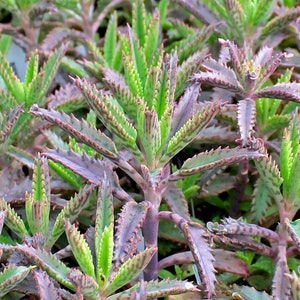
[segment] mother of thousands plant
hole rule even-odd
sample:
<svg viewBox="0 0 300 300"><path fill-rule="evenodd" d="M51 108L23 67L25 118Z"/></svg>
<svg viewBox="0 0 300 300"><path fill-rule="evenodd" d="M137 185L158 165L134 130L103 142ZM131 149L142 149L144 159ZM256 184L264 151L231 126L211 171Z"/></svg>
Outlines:
<svg viewBox="0 0 300 300"><path fill-rule="evenodd" d="M256 148L242 147L218 149L200 153L186 160L177 171L172 172L170 166L171 159L194 140L200 131L207 126L222 109L223 105L221 101L198 103L200 87L199 83L193 83L186 88L179 102L175 102L174 96L177 84L182 85L183 80L177 61L176 52L166 56L159 42L159 18L150 19L146 18L133 22L134 30L128 28L129 38L121 36L121 43L123 51L124 76L108 69L103 69L108 85L112 87L112 94L83 79L77 78L73 81L81 91L88 103L107 130L107 134L84 121L60 112L41 108L37 105L32 106L31 113L41 117L60 127L79 141L91 147L103 156L103 161L90 160L83 154L81 161L72 151L52 150L48 149L44 153L47 157L63 164L93 183L99 185L102 175L101 164L109 161L122 170L136 183L143 193L142 204L146 212L142 227L143 244L146 249L156 249L157 245L159 221L164 219L176 224L185 236L200 274L204 292L209 299L215 294L215 278L214 259L208 243L205 229L200 225L191 221L185 197L174 197L174 182L187 176L219 166L223 166L243 160L265 156L260 150L260 144ZM159 269L157 252L153 251L151 259L144 270L144 280L148 282L157 278ZM125 206L135 201L129 195L120 197L119 193L119 198ZM159 211L163 198L171 211ZM118 194L111 176L106 176L112 187L112 193ZM129 220L123 220L122 230L126 230L130 224ZM141 218L138 211L135 218Z"/></svg>

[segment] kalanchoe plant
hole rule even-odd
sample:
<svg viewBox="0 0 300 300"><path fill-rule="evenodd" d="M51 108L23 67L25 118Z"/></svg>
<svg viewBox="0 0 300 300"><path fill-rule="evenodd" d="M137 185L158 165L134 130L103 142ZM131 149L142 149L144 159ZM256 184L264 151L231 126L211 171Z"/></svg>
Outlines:
<svg viewBox="0 0 300 300"><path fill-rule="evenodd" d="M122 36L121 40L124 56L124 77L108 69L104 70L108 84L112 88L113 95L80 78L75 79L76 84L101 122L110 131L108 135L86 122L56 111L43 109L36 105L32 106L31 111L34 115L39 116L60 127L80 141L90 146L126 173L139 187L142 191L144 200L148 208L143 225L143 235L145 243L145 248L157 247L159 219L166 219L178 225L188 242L201 277L205 293L210 299L215 293L215 277L213 259L204 229L197 224L190 221L187 204L184 197L173 197L172 190L174 182L180 179L211 168L222 166L249 158L259 157L264 155L256 149L240 148L229 149L229 148L213 150L201 153L185 161L180 169L171 174L169 164L172 158L188 145L209 123L222 108L221 102L217 101L209 103L204 102L196 105L199 94L199 83L194 83L187 87L177 106L174 100L178 75L176 54L163 56L163 51L158 44L159 39L158 20L152 19L155 25L149 29L154 38L150 42L143 38L140 26L134 25L135 30L129 29L129 40ZM90 164L74 160L74 153L54 150L45 150L44 155L63 164L92 182L99 182L97 175L99 171L91 175L90 168L95 168ZM144 271L144 277L146 281L156 280L158 272L158 256L155 252ZM158 212L163 198L173 212ZM122 201L128 201L128 197Z"/></svg>
<svg viewBox="0 0 300 300"><path fill-rule="evenodd" d="M287 30L289 24L296 21L300 14L300 8L295 6L285 7L279 7L278 1L270 0L251 1L237 0L215 0L211 1L207 0L196 1L192 0L185 1L181 0L174 0L178 3L198 19L202 23L207 25L214 24L219 37L227 38L236 42L240 47L245 46L250 48L254 51L265 45L276 46L285 39L294 34L293 30Z"/></svg>
<svg viewBox="0 0 300 300"><path fill-rule="evenodd" d="M273 53L273 49L266 47L261 48L259 52L255 55L247 53L244 48L238 48L232 41L226 40L219 39L223 49L220 59L216 60L209 58L203 62L202 66L206 69L194 75L191 80L223 89L232 93L232 97L235 96L238 102L237 118L240 131L242 146L251 146L253 137L253 130L256 123L256 105L255 100L262 98L272 98L290 101L300 102L300 86L297 82L287 83L279 83L265 87L264 85L277 68L280 63L285 57L285 53Z"/></svg>
<svg viewBox="0 0 300 300"><path fill-rule="evenodd" d="M210 231L215 234L214 238L217 243L226 247L231 247L245 251L252 251L256 253L270 257L274 260L275 268L272 287L272 294L275 299L290 299L291 290L291 286L294 276L290 273L287 261L289 257L299 254L299 232L298 227L299 219L292 221L300 208L299 199L300 184L298 179L299 173L300 154L299 149L300 144L299 125L299 115L295 113L289 128L285 130L281 146L280 161L280 170L271 157L266 157L260 158L254 162L260 175L254 194L253 203L253 209L252 213L256 221L260 221L264 218L269 217L273 207L277 207L279 223L275 232L266 228L236 220L230 218L222 220L221 224L210 222L207 225ZM268 240L270 245L263 242L252 239L253 236Z"/></svg>

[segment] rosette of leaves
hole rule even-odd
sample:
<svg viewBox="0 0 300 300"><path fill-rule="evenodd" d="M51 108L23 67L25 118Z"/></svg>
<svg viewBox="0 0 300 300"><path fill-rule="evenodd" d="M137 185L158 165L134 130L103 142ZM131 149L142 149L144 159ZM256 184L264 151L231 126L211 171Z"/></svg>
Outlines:
<svg viewBox="0 0 300 300"><path fill-rule="evenodd" d="M223 220L221 224L213 223L208 223L209 230L217 234L214 238L218 244L236 249L252 251L258 254L267 256L272 258L274 262L275 268L272 285L272 294L275 299L289 299L291 293L292 285L295 281L288 264L288 258L299 254L299 219L293 220L300 208L299 200L300 184L298 179L299 173L300 152L299 149L300 143L299 118L297 109L291 121L289 128L285 129L282 141L280 155L280 169L271 157L265 157L257 159L255 163L260 175L254 193L251 216L254 221L265 223L268 219L273 221L270 225L279 221L276 232L262 226L245 223L240 220L228 219ZM251 239L251 237L261 238L259 240ZM265 243L264 239L269 240L269 243Z"/></svg>
<svg viewBox="0 0 300 300"><path fill-rule="evenodd" d="M121 212L118 217L115 238L114 237L114 227L113 200L110 189L109 182L104 179L101 185L97 205L95 227L89 229L85 239L76 228L76 227L66 220L65 227L65 231L73 253L80 267L80 270L75 269L70 272L69 277L76 287L76 296L89 299L128 299L129 295L133 299L137 297L148 298L164 296L170 294L183 293L187 291L197 291L196 287L189 283L176 280L172 281L156 281L145 283L144 281L134 284L134 280L143 270L158 249L151 247L142 251L138 251L141 235L140 231L146 215L148 208L146 203L127 202L122 208ZM129 283L133 286L131 288L117 293L120 289Z"/></svg>
<svg viewBox="0 0 300 300"><path fill-rule="evenodd" d="M232 42L228 40L220 40L223 50L220 55L220 59L216 60L209 58L204 61L202 65L205 70L194 75L191 80L198 83L206 84L223 89L224 91L229 92L238 99L237 119L241 137L241 142L243 146L250 145L253 133L253 129L256 123L256 100L260 98L268 98L299 102L300 100L300 86L297 82L278 83L274 85L265 86L266 82L274 72L280 63L285 57L284 53L277 53L273 54L273 49L268 47L262 47L256 55L248 55L244 48L239 48Z"/></svg>
<svg viewBox="0 0 300 300"><path fill-rule="evenodd" d="M0 53L0 75L2 80L0 90L2 100L0 104L1 111L9 111L22 105L24 112L19 116L17 121L14 124L6 141L7 146L14 142L20 134L26 132L27 139L18 139L18 144L20 147L24 147L32 142L30 137L36 131L37 123L33 129L32 121L32 115L28 114L28 110L33 103L39 103L39 105L44 105L45 97L52 83L61 60L67 47L63 46L55 51L41 67L39 64L39 56L37 52L34 52L29 58L24 82L21 82L11 67L4 54Z"/></svg>
<svg viewBox="0 0 300 300"><path fill-rule="evenodd" d="M179 4L204 24L209 25L213 23L216 24L216 35L235 41L241 47L245 44L254 51L265 45L269 45L276 46L289 36L293 36L293 30L289 30L292 26L288 27L290 23L295 22L300 15L300 10L298 6L294 5L279 7L276 1L263 0L259 1L230 0L212 1L206 0L198 1L190 0L186 1L180 0L175 0Z"/></svg>

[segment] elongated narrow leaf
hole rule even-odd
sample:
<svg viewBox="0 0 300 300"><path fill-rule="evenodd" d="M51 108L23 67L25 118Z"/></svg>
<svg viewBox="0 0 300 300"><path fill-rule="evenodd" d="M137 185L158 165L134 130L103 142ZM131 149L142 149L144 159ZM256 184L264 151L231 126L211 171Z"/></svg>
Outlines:
<svg viewBox="0 0 300 300"><path fill-rule="evenodd" d="M39 290L39 298L40 300L44 300L55 299L60 300L62 299L58 292L56 287L54 286L54 282L50 280L50 279L47 273L41 270L34 270L34 278L37 284L38 292Z"/></svg>
<svg viewBox="0 0 300 300"><path fill-rule="evenodd" d="M16 100L18 104L22 104L24 99L25 94L23 85L15 74L12 68L7 60L4 55L0 52L0 74L5 83L8 90L14 97Z"/></svg>
<svg viewBox="0 0 300 300"><path fill-rule="evenodd" d="M80 271L72 269L69 275L69 279L73 282L79 292L78 296L83 297L88 300L98 300L99 298L99 291L98 293L99 288L97 283L96 282L93 277L89 276L90 275L82 274Z"/></svg>
<svg viewBox="0 0 300 300"><path fill-rule="evenodd" d="M300 15L300 8L296 7L285 11L274 18L263 27L261 31L262 33L260 36L258 41L263 41L267 36L279 31L284 28L291 22L297 19Z"/></svg>
<svg viewBox="0 0 300 300"><path fill-rule="evenodd" d="M51 248L56 241L63 232L64 230L64 221L67 219L71 221L72 222L77 219L78 216L89 198L95 187L96 186L85 186L80 192L70 199L67 204L64 208L58 215L53 226L52 231L46 243L45 248L51 249Z"/></svg>
<svg viewBox="0 0 300 300"><path fill-rule="evenodd" d="M8 266L10 267L4 269L0 274L0 297L2 297L9 292L15 287L22 281L24 280L32 269L36 267L33 266L29 267L21 266Z"/></svg>
<svg viewBox="0 0 300 300"><path fill-rule="evenodd" d="M159 45L160 39L160 18L158 13L154 13L147 32L146 34L144 48L148 69L149 69L151 65L156 52L156 51L160 51Z"/></svg>
<svg viewBox="0 0 300 300"><path fill-rule="evenodd" d="M124 111L129 117L136 121L137 118L136 113L137 115L136 109L137 111L138 99L134 97L131 91L127 85L125 81L125 78L120 74L110 69L104 68L102 68L102 71L105 77L105 81L108 85L114 96L118 101L122 107ZM153 91L153 87L152 85L152 89Z"/></svg>
<svg viewBox="0 0 300 300"><path fill-rule="evenodd" d="M16 106L14 109L10 109L10 112L7 114L2 115L0 112L0 143L4 143L9 137L22 112L23 112L23 109L21 105L20 106Z"/></svg>
<svg viewBox="0 0 300 300"><path fill-rule="evenodd" d="M299 291L300 289L300 285L299 278L295 272L294 270L291 274L286 274L286 275L290 281L291 282L292 294L294 300L298 300L300 299L300 295Z"/></svg>
<svg viewBox="0 0 300 300"><path fill-rule="evenodd" d="M201 130L207 126L208 124L220 110L221 103L217 102L212 102L193 115L176 133L169 142L167 150L162 159L160 163L164 163L170 160L174 156L191 142Z"/></svg>
<svg viewBox="0 0 300 300"><path fill-rule="evenodd" d="M38 72L39 58L39 56L37 52L34 52L31 56L28 62L25 76L25 80L24 82L27 87L33 80L36 76Z"/></svg>
<svg viewBox="0 0 300 300"><path fill-rule="evenodd" d="M283 183L283 179L281 176L277 166L273 160L272 162L272 158L264 157L262 158L257 159L259 160L255 160L255 164L260 174L261 178L261 179L264 183L269 191L270 195L275 198L275 200L279 201L279 202L283 200L282 198L281 191L281 184Z"/></svg>
<svg viewBox="0 0 300 300"><path fill-rule="evenodd" d="M254 287L244 286L239 286L235 284L233 287L233 290L238 293L238 295L242 297L246 300L251 300L255 299L264 300L273 300L274 298L266 293L267 292L257 291Z"/></svg>
<svg viewBox="0 0 300 300"><path fill-rule="evenodd" d="M266 155L255 150L250 150L246 148L232 148L234 149L224 148L225 149L217 148L219 149L207 151L199 154L185 161L183 165L174 175L177 173L183 176L191 175L204 170L210 169L217 166L224 166L233 163L238 162L245 159L251 159L265 156Z"/></svg>
<svg viewBox="0 0 300 300"><path fill-rule="evenodd" d="M123 142L127 144L132 147L134 147L137 134L135 129L129 122L125 114L121 111L120 106L116 105L116 100L109 96L105 96L100 92L96 88L96 87L91 85L84 80L77 79L76 82L77 86L80 88L88 102L94 110L97 116L108 129L114 134L123 140Z"/></svg>
<svg viewBox="0 0 300 300"><path fill-rule="evenodd" d="M209 9L207 5L201 2L191 1L180 0L176 0L174 1L180 4L180 5L186 9L198 19L205 24L209 25L210 24L218 22L218 19L216 15Z"/></svg>
<svg viewBox="0 0 300 300"><path fill-rule="evenodd" d="M43 75L43 81L41 89L40 96L41 98L45 96L51 84L59 66L62 59L67 49L66 45L62 46L54 52L44 64L41 70L41 71Z"/></svg>
<svg viewBox="0 0 300 300"><path fill-rule="evenodd" d="M72 249L72 251L79 265L85 274L89 275L93 278L95 278L95 272L93 262L93 258L90 250L87 243L86 242L83 237L74 225L71 225L69 221L68 220L65 224L65 231L70 245Z"/></svg>
<svg viewBox="0 0 300 300"><path fill-rule="evenodd" d="M95 236L96 266L96 270L97 282L100 286L105 286L109 276L112 264L113 251L114 245L113 226L114 222L113 207L113 201L111 191L111 187L109 186L109 182L105 176L104 178L98 192L97 210L96 213Z"/></svg>
<svg viewBox="0 0 300 300"><path fill-rule="evenodd" d="M115 53L114 50L116 49L117 33L117 14L116 12L111 15L107 28L104 41L104 50L103 48L104 53L104 57L107 62L108 66L112 66L113 58Z"/></svg>
<svg viewBox="0 0 300 300"><path fill-rule="evenodd" d="M176 133L192 116L195 104L198 98L200 91L200 86L198 83L194 83L188 87L185 91L183 95L180 99L178 104L175 108L174 111L172 118L172 124L171 128L170 137L172 138Z"/></svg>
<svg viewBox="0 0 300 300"><path fill-rule="evenodd" d="M17 215L13 208L12 209L8 203L4 200L6 199L1 199L0 202L0 210L4 211L6 215L5 219L5 223L18 237L23 238L24 234L26 236L29 236L29 234L22 219Z"/></svg>
<svg viewBox="0 0 300 300"><path fill-rule="evenodd" d="M199 289L191 282L174 279L175 280L166 279L159 281L151 281L143 283L139 283L135 285L129 289L124 292L118 293L120 294L113 295L109 298L110 300L123 299L129 299L125 297L129 295L133 292L140 288L142 284L144 285L145 293L147 296L147 298L165 297L169 295L184 294L190 292L199 293Z"/></svg>
<svg viewBox="0 0 300 300"><path fill-rule="evenodd" d="M188 204L181 189L173 182L169 182L166 190L163 195L163 198L166 203L171 210L172 212L176 213L181 216L185 219L189 221L190 219L190 215L188 209Z"/></svg>
<svg viewBox="0 0 300 300"><path fill-rule="evenodd" d="M242 100L238 101L238 123L241 136L242 146L244 147L250 144L252 139L253 129L255 125L256 118L256 109L254 100L250 99L251 98L247 98Z"/></svg>
<svg viewBox="0 0 300 300"><path fill-rule="evenodd" d="M140 239L139 239L138 235L141 228L145 219L148 208L148 206L144 203L137 204L136 202L129 202L124 205L117 221L118 222L117 227L115 243L114 258L117 264L123 263L127 259L134 253L135 253Z"/></svg>
<svg viewBox="0 0 300 300"><path fill-rule="evenodd" d="M117 272L115 276L111 279L110 283L107 289L107 294L109 295L111 294L129 282L133 280L132 279L137 277L144 269L150 261L153 256L157 251L157 249L155 248L147 248L147 249L134 256L125 262L120 268Z"/></svg>
<svg viewBox="0 0 300 300"><path fill-rule="evenodd" d="M134 34L133 30L128 26L129 39L130 43L131 49L132 60L139 76L139 77L142 87L144 87L147 74L148 71L146 58L145 53L141 47L139 42Z"/></svg>
<svg viewBox="0 0 300 300"><path fill-rule="evenodd" d="M135 33L140 42L140 46L144 46L146 36L147 26L147 13L143 1L135 0L133 6L133 10L132 25Z"/></svg>
<svg viewBox="0 0 300 300"><path fill-rule="evenodd" d="M38 232L42 232L45 236L48 230L50 207L50 181L48 165L47 159L39 156L35 163L33 177L32 190L32 194L27 194L25 207L27 219L32 235Z"/></svg>
<svg viewBox="0 0 300 300"><path fill-rule="evenodd" d="M267 213L267 209L271 204L272 199L270 195L270 192L266 183L262 178L260 178L256 181L255 188L253 194L251 210L251 218L253 222L257 223L263 220L266 213Z"/></svg>
<svg viewBox="0 0 300 300"><path fill-rule="evenodd" d="M286 100L293 101L299 103L300 101L300 83L292 82L294 83L279 83L273 86L269 87L267 87L259 91L256 95L259 98L272 98Z"/></svg>
<svg viewBox="0 0 300 300"><path fill-rule="evenodd" d="M49 274L53 278L59 282L66 287L72 290L76 290L74 286L68 278L68 275L70 271L68 267L49 252L38 248L34 248L26 245L19 245L14 247L14 250L22 253L31 261Z"/></svg>
<svg viewBox="0 0 300 300"><path fill-rule="evenodd" d="M48 110L40 108L36 105L32 105L30 112L33 114L41 117L52 123L57 125L73 136L77 139L85 143L103 155L112 158L117 158L117 151L115 145L111 139L91 125L90 125L84 120L80 121L72 115L72 116L52 110Z"/></svg>

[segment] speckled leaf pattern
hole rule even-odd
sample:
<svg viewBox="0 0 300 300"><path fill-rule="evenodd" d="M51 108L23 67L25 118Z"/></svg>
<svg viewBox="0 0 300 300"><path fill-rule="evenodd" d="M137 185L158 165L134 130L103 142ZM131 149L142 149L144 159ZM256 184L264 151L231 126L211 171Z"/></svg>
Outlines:
<svg viewBox="0 0 300 300"><path fill-rule="evenodd" d="M211 249L208 244L206 233L199 224L189 222L184 223L186 224L182 224L182 228L181 228L191 250L196 263L197 268L198 268L202 283L203 284L205 293L210 300L214 294L215 296L215 285L216 281L215 270L213 264L214 260L215 260L211 252Z"/></svg>
<svg viewBox="0 0 300 300"><path fill-rule="evenodd" d="M300 83L292 82L294 83L280 83L276 84L273 86L264 88L255 95L259 98L264 98L262 97L280 99L292 101L299 103L300 101Z"/></svg>
<svg viewBox="0 0 300 300"><path fill-rule="evenodd" d="M45 247L51 250L51 248L60 236L64 231L64 221L67 219L71 221L71 222L75 221L84 206L95 188L95 186L86 186L80 190L80 192L73 197L68 201L66 206L62 209L56 218L55 222L53 226L52 231L46 242Z"/></svg>
<svg viewBox="0 0 300 300"><path fill-rule="evenodd" d="M22 105L18 105L20 106L16 106L13 110L12 108L8 114L4 114L0 113L0 143L4 143L9 137L11 131L18 120L23 110L22 107Z"/></svg>
<svg viewBox="0 0 300 300"><path fill-rule="evenodd" d="M93 263L93 259L91 251L83 236L84 235L81 235L77 228L68 221L66 221L65 224L65 231L70 245L72 249L72 251L79 265L85 274L89 275L93 278L95 278L95 272Z"/></svg>
<svg viewBox="0 0 300 300"><path fill-rule="evenodd" d="M4 55L1 51L0 56L0 74L10 92L16 100L18 104L22 103L25 96L25 93L23 85L15 74L12 68Z"/></svg>
<svg viewBox="0 0 300 300"><path fill-rule="evenodd" d="M115 99L110 96L104 95L93 86L84 80L77 79L76 82L77 85L81 90L90 106L92 107L95 112L97 116L106 127L110 131L122 140L125 145L133 151L138 153L139 152L136 145L136 140L137 134L136 129L132 126L127 117L123 112L121 107Z"/></svg>
<svg viewBox="0 0 300 300"><path fill-rule="evenodd" d="M237 0L224 0L224 4L228 13L227 15L229 24L233 27L235 31L239 34L240 38L243 36L246 16L244 11L239 1Z"/></svg>
<svg viewBox="0 0 300 300"><path fill-rule="evenodd" d="M96 265L96 271L97 281L100 286L104 286L108 279L111 270L114 244L113 226L114 222L113 207L113 200L108 180L104 177L98 193L97 209L96 213L95 236Z"/></svg>
<svg viewBox="0 0 300 300"><path fill-rule="evenodd" d="M246 148L234 148L232 149L219 147L218 149L209 151L203 152L185 161L182 167L177 172L180 176L186 176L190 175L206 170L219 166L224 166L233 163L238 162L245 159L249 159L262 157L266 155L255 150L250 150ZM172 175L175 176L176 172Z"/></svg>
<svg viewBox="0 0 300 300"><path fill-rule="evenodd" d="M56 287L54 286L54 282L52 281L47 273L41 270L34 270L33 272L36 283L39 293L39 299L42 300L48 300L53 299L60 300L62 299L58 292Z"/></svg>
<svg viewBox="0 0 300 300"><path fill-rule="evenodd" d="M242 142L242 146L246 146L250 143L252 139L253 129L255 125L256 119L256 109L254 100L253 100L249 98L238 101L238 123Z"/></svg>
<svg viewBox="0 0 300 300"><path fill-rule="evenodd" d="M243 299L248 300L252 300L256 299L263 300L274 300L274 298L266 293L266 292L257 291L255 288L247 286L239 286L235 284L233 287L233 290L238 293L239 296L243 297Z"/></svg>
<svg viewBox="0 0 300 300"><path fill-rule="evenodd" d="M172 123L171 128L170 137L173 137L180 128L190 119L194 112L194 107L200 93L200 84L196 83L189 85L188 87L185 91L183 95L180 99L177 105L174 110L172 118Z"/></svg>
<svg viewBox="0 0 300 300"><path fill-rule="evenodd" d="M52 123L57 125L63 129L68 132L77 139L85 143L103 155L112 158L117 158L117 151L115 145L112 140L107 137L107 136L85 121L84 120L80 121L76 118L72 116L52 110L48 110L40 108L35 104L31 109L31 113L41 117Z"/></svg>
<svg viewBox="0 0 300 300"><path fill-rule="evenodd" d="M114 260L117 265L124 262L124 260L132 256L136 252L139 240L138 234L142 226L145 219L148 207L146 203L141 203L139 204L135 202L127 202L122 208L122 210L117 220L117 226L115 242L114 256Z"/></svg>
<svg viewBox="0 0 300 300"><path fill-rule="evenodd" d="M22 219L17 215L13 208L11 208L9 204L4 200L6 199L0 199L0 210L5 212L6 216L5 217L5 225L13 231L20 239L24 236L22 235L28 236L29 234Z"/></svg>
<svg viewBox="0 0 300 300"><path fill-rule="evenodd" d="M220 109L220 102L213 102L208 104L203 108L192 116L176 133L169 142L167 150L165 154L163 155L161 163L165 163L173 157L191 142L202 129L205 128L218 112Z"/></svg>
<svg viewBox="0 0 300 300"><path fill-rule="evenodd" d="M158 297L166 297L169 295L183 294L189 292L199 293L199 289L195 285L190 282L177 280L177 279L172 280L168 279L157 281L152 281L139 283L135 285L126 291L125 292L110 296L108 299L111 300L123 300L127 299L134 300L137 298L127 298L135 291L139 291L142 287L147 298L144 299L150 299Z"/></svg>
<svg viewBox="0 0 300 300"><path fill-rule="evenodd" d="M83 274L79 271L75 269L74 269L69 273L69 278L73 283L76 287L80 298L75 298L78 299L95 300L99 300L98 284L96 282L93 277L89 276L90 275Z"/></svg>
<svg viewBox="0 0 300 300"><path fill-rule="evenodd" d="M47 158L38 156L35 162L33 175L32 192L31 194L26 193L26 201L25 205L26 213L28 224L32 234L39 232L42 232L45 236L48 230L50 207L50 184L49 169L48 165Z"/></svg>
<svg viewBox="0 0 300 300"><path fill-rule="evenodd" d="M121 266L118 270L118 271L113 278L111 278L109 286L107 290L107 294L109 295L111 294L126 284L131 281L139 275L147 265L157 250L156 248L148 248L129 259L123 264Z"/></svg>
<svg viewBox="0 0 300 300"><path fill-rule="evenodd" d="M291 22L296 20L300 15L300 10L298 6L297 8L289 9L277 16L273 18L261 29L262 33L260 36L259 40L262 40L267 36L277 32L284 28L285 26Z"/></svg>
<svg viewBox="0 0 300 300"><path fill-rule="evenodd" d="M267 212L267 208L271 205L272 201L268 187L265 182L263 178L258 178L258 179L255 184L255 188L253 192L252 204L251 207L251 220L256 223L257 223L263 220Z"/></svg>
<svg viewBox="0 0 300 300"><path fill-rule="evenodd" d="M11 248L14 250L20 252L26 256L31 262L38 266L49 274L53 278L66 287L74 291L74 286L68 278L68 275L71 269L68 268L64 263L59 260L53 255L47 251L38 248L34 248L26 245L19 245ZM2 244L0 248L4 248Z"/></svg>
<svg viewBox="0 0 300 300"><path fill-rule="evenodd" d="M32 269L36 267L33 266L29 267L21 266L10 266L6 268L0 273L0 297L2 297L12 290L15 287L23 280L24 280Z"/></svg>

